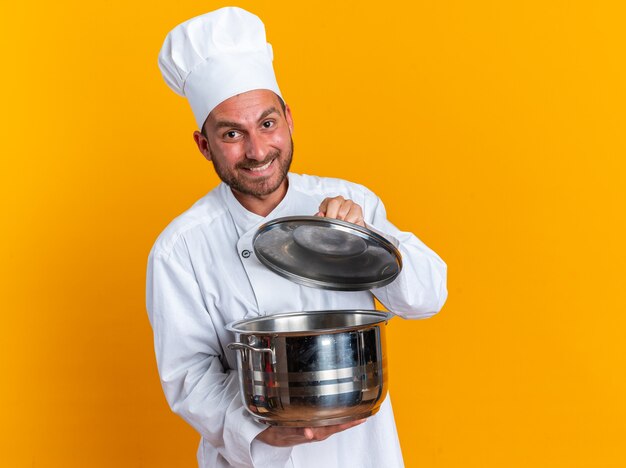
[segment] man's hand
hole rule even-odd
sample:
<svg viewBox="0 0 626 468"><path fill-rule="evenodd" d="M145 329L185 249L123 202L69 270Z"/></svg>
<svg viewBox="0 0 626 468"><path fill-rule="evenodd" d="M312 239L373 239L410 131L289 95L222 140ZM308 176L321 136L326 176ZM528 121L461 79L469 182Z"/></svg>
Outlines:
<svg viewBox="0 0 626 468"><path fill-rule="evenodd" d="M255 438L267 444L278 447L287 447L305 443L320 441L324 440L332 435L363 423L366 419L363 419L343 424L320 427L303 427L305 428L295 427L269 426Z"/></svg>
<svg viewBox="0 0 626 468"><path fill-rule="evenodd" d="M363 216L362 208L351 200L347 200L341 196L336 196L338 197L327 198L323 200L319 207L319 211L315 215L330 218L337 219L353 223L365 227Z"/></svg>

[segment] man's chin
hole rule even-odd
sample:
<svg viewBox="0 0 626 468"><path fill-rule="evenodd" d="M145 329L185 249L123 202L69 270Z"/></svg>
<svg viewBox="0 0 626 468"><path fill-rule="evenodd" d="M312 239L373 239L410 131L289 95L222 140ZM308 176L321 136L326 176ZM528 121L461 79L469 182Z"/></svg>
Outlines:
<svg viewBox="0 0 626 468"><path fill-rule="evenodd" d="M268 196L280 189L285 180L286 177L282 178L278 181L272 181L270 176L264 180L248 181L237 180L230 184L231 189L243 194L260 198Z"/></svg>

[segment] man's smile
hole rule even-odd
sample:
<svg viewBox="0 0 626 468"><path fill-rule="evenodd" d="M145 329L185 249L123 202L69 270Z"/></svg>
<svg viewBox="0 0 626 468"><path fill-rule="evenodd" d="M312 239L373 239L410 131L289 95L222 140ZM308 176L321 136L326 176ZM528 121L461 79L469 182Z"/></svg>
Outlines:
<svg viewBox="0 0 626 468"><path fill-rule="evenodd" d="M274 159L271 159L270 161L261 166L244 168L245 169L246 169L253 172L259 172L263 171L268 168L273 163Z"/></svg>

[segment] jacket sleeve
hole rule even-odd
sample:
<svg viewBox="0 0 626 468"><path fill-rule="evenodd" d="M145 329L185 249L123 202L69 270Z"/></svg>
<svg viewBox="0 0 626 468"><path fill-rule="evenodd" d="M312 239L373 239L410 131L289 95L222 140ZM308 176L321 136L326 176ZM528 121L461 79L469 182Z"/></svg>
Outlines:
<svg viewBox="0 0 626 468"><path fill-rule="evenodd" d="M219 453L233 467L267 466L270 459L273 466L284 466L290 455L291 449L271 447L254 439L266 426L254 421L243 406L239 392L238 376L235 370L224 370L221 359L222 349L215 328L195 277L188 254L182 241L169 253L154 249L149 256L147 278L147 308L154 335L155 352L163 390L171 409L197 430Z"/></svg>
<svg viewBox="0 0 626 468"><path fill-rule="evenodd" d="M401 231L388 221L384 206L380 199L370 192L364 207L365 218L368 226L392 241L399 250L402 256L403 267L401 272L395 280L386 286L371 290L377 299L390 311L405 318L413 319L430 317L438 312L443 306L447 297L447 289L446 285L447 267L443 260L412 233Z"/></svg>

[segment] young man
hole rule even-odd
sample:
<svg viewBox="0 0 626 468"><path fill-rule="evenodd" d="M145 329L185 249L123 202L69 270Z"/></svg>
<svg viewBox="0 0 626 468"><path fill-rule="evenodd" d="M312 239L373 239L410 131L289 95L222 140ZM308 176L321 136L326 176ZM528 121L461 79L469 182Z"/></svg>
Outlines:
<svg viewBox="0 0 626 468"><path fill-rule="evenodd" d="M406 318L425 318L439 311L446 299L446 267L439 257L412 234L400 231L387 220L384 208L377 196L362 186L337 179L321 178L288 173L293 153L291 111L282 98L273 72L271 47L266 43L264 26L256 16L237 8L224 8L185 22L169 33L158 60L165 80L174 90L188 98L200 130L193 134L199 150L212 165L223 182L171 223L157 240L148 258L147 305L154 333L156 355L164 391L171 408L203 435L197 455L200 467L398 467L403 465L389 398L385 400L377 414L365 420L334 426L311 428L290 428L264 425L253 420L240 399L235 354L225 346L235 339L224 327L234 320L282 312L316 310L373 309L374 295L391 311ZM311 214L339 219L376 229L396 244L403 256L403 271L391 284L371 291L349 292L321 290L298 285L271 272L253 254L252 239L259 226L272 219L286 216Z"/></svg>

